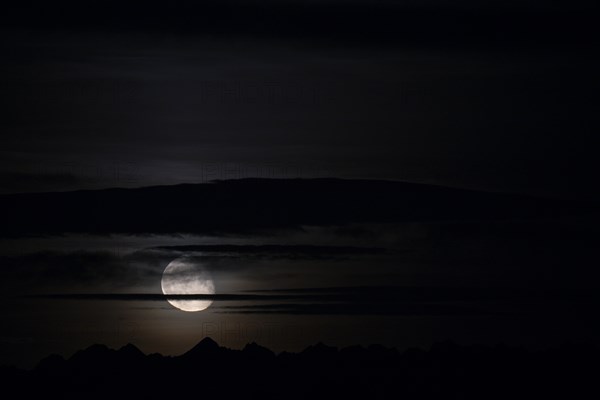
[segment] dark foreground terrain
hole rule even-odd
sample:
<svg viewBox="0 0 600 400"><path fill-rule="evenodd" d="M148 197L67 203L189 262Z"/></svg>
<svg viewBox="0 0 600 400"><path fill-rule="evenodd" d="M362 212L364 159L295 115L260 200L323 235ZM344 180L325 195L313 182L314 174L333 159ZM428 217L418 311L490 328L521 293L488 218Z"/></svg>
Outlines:
<svg viewBox="0 0 600 400"><path fill-rule="evenodd" d="M243 399L372 398L441 399L470 398L474 399L557 398L597 398L599 390L597 384L599 352L596 347L567 345L549 350L535 352L501 345L493 347L464 347L448 342L435 344L429 351L412 349L402 352L376 345L366 348L357 346L340 349L318 344L296 354L283 352L277 355L268 349L252 343L240 351L221 347L210 338L206 338L186 353L172 358L156 354L146 355L131 344L115 351L102 345L94 345L75 354L66 360L59 356L51 356L41 361L33 370L27 371L6 367L2 369L2 386L5 393L11 391L23 398L106 398L110 397L157 398L171 398L184 395L193 398Z"/></svg>

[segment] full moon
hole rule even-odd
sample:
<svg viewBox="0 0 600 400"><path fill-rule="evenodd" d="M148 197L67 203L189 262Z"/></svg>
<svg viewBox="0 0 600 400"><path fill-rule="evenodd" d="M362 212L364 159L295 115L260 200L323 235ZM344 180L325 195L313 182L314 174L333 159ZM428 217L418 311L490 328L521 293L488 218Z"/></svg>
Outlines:
<svg viewBox="0 0 600 400"><path fill-rule="evenodd" d="M161 283L162 291L164 295L190 295L215 294L214 283L210 274L200 263L189 257L180 257L169 263L163 273ZM205 310L212 304L212 300L192 300L168 299L166 300L173 306L183 311L189 312L193 312Z"/></svg>

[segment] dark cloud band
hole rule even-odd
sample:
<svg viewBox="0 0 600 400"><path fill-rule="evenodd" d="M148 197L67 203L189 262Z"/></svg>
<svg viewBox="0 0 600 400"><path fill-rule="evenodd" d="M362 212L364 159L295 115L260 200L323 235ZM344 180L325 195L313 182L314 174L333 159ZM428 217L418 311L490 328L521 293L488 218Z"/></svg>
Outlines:
<svg viewBox="0 0 600 400"><path fill-rule="evenodd" d="M0 196L0 207L4 212L0 237L18 237L36 235L55 235L67 232L101 234L119 233L134 234L171 234L182 233L205 234L253 233L285 229L300 229L304 226L337 226L366 223L398 223L432 221L464 221L551 218L598 209L595 205L481 192L410 183L368 180L314 179L241 179L205 184L152 187L136 189L110 189L106 190L13 195ZM262 248L271 251L275 248Z"/></svg>

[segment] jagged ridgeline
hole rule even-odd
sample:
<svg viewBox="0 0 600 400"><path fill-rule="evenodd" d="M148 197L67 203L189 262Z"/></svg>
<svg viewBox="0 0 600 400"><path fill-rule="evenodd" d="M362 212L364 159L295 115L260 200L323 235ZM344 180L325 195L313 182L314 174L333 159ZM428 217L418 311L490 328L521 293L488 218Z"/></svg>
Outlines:
<svg viewBox="0 0 600 400"><path fill-rule="evenodd" d="M213 339L205 338L189 351L179 356L146 355L131 343L116 351L100 344L77 352L68 359L55 355L43 359L33 370L27 371L6 367L2 368L2 384L6 393L19 393L21 397L98 398L129 396L136 398L171 398L175 396L192 396L196 398L242 399L371 398L429 399L450 398L488 399L543 398L550 395L570 398L595 398L599 391L596 383L600 351L594 346L568 345L542 351L532 351L500 345L492 347L463 347L450 342L437 343L429 350L409 349L404 352L378 345L348 347L340 349L319 343L298 353L283 352L278 354L255 343L248 344L240 351L219 346Z"/></svg>

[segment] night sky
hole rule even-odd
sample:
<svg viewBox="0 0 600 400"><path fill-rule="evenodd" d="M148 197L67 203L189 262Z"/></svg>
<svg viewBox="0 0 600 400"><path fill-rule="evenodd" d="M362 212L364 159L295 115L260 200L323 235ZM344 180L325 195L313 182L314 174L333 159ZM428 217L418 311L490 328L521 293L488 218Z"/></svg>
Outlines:
<svg viewBox="0 0 600 400"><path fill-rule="evenodd" d="M0 332L0 363L29 367L49 353L69 354L96 342L118 347L131 341L146 353L181 354L207 335L233 349L255 341L276 351L297 351L319 341L338 346L377 343L402 349L448 339L467 345L505 343L535 347L556 345L566 341L598 343L598 209L600 56L597 7L590 1L385 1L345 0L85 2L63 1L6 5L1 18L0 109L0 275L2 328ZM188 313L171 306L161 292L161 277L169 262L186 256L212 276L216 290L208 310Z"/></svg>

